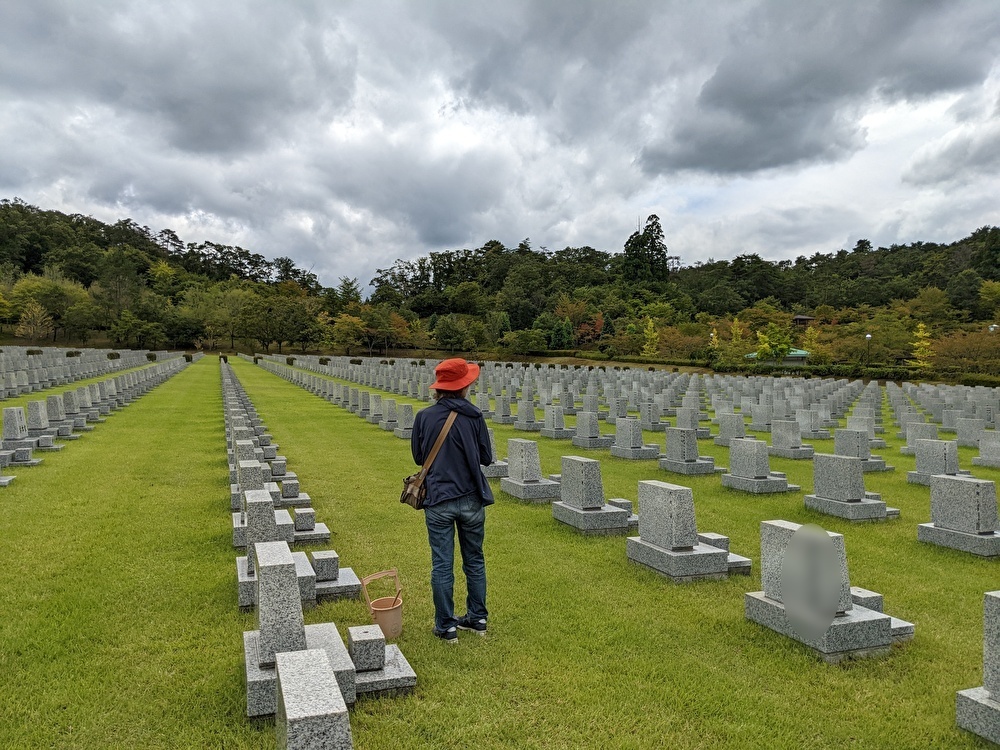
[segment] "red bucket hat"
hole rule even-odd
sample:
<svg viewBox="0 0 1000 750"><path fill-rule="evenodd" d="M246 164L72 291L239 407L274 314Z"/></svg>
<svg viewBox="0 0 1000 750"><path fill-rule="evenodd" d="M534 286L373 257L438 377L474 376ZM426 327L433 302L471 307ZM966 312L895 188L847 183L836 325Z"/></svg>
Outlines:
<svg viewBox="0 0 1000 750"><path fill-rule="evenodd" d="M480 366L460 358L455 358L442 361L435 368L436 381L429 387L434 390L453 391L460 391L475 381L480 373Z"/></svg>

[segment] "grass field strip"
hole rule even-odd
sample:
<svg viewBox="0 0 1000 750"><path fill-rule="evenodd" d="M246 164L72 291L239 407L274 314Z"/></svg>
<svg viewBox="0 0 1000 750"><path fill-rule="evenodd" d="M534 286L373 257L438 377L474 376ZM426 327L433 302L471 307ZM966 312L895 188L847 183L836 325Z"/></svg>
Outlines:
<svg viewBox="0 0 1000 750"><path fill-rule="evenodd" d="M186 367L189 362L179 356L160 363L134 369L109 377L98 376L60 394L48 394L45 400L27 398L22 405L3 405L3 439L0 454L0 466L17 468L39 466L44 459L34 457L34 451L53 453L60 451L83 433L94 430L94 424L105 422L105 417L122 408ZM8 486L16 477L4 474L0 479L0 486Z"/></svg>

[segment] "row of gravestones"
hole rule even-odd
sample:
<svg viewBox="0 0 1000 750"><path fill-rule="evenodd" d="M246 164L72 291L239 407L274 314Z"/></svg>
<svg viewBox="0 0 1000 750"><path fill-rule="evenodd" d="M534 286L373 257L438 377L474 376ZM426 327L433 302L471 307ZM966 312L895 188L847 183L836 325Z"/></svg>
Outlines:
<svg viewBox="0 0 1000 750"><path fill-rule="evenodd" d="M68 384L83 379L88 379L145 365L153 358L160 362L183 355L179 353L161 352L149 352L145 350L75 349L51 347L32 349L21 347L6 347L0 355L0 376L2 380L0 399L14 397ZM27 351L42 352L28 355Z"/></svg>
<svg viewBox="0 0 1000 750"><path fill-rule="evenodd" d="M64 446L60 441L70 441L80 438L78 433L94 430L93 424L102 422L114 410L127 405L184 368L188 363L179 357L146 368L116 376L39 400L29 401L26 407L3 407L2 440L0 444L0 471L6 467L27 467L40 465L43 460L34 456L35 451L52 452L61 450ZM16 477L0 475L0 486L7 486Z"/></svg>
<svg viewBox="0 0 1000 750"><path fill-rule="evenodd" d="M753 430L768 431L771 420L793 418L802 422L805 437L814 437L818 424L838 419L846 404L852 401L862 386L860 382L758 378L713 375L707 376L662 372L529 369L503 367L501 363L486 363L478 382L473 384L470 396L490 420L525 430L562 429L560 412L552 411L549 426L535 420L533 410L535 405L560 407L563 415L574 415L580 410L597 413L599 420L613 423L631 413L637 413L643 429L657 431L663 429L662 416L678 416L677 408L700 407L703 393L708 395L717 414L731 413L737 403L745 414L754 416ZM376 363L373 359L358 365L337 357L328 361L313 357L298 357L295 366L366 386L427 401L433 377L432 362L420 367ZM678 427L695 427L687 413L681 411ZM259 355L255 358L283 365L279 357ZM518 403L517 418L510 407Z"/></svg>
<svg viewBox="0 0 1000 750"><path fill-rule="evenodd" d="M789 458L810 458L814 450L800 440L829 438L827 427L833 427L861 392L853 413L848 418L847 429L868 430L872 448L885 447L874 432L881 419L882 391L876 383L784 379L780 380L717 375L707 377L634 371L602 371L507 368L498 363L485 363L484 383L473 385L473 396L488 418L548 437L571 439L583 447L612 447L615 437L600 434L591 413L597 414L596 420L614 422L637 410L641 430L665 430L661 416L677 416L676 427L698 430L698 437L708 437L708 429L698 424L709 416L700 409L705 396L709 397L720 430L717 442L724 444L749 432L772 432L769 454ZM996 388L905 384L901 387L887 384L891 407L895 408L897 394L911 393L925 404L930 424L914 409L898 418L926 424L909 435L906 425L900 430L911 441L936 437L936 421L944 431L957 431L958 445L979 445L982 454L977 465L1000 464L1000 436L991 429L1000 394ZM433 362L416 368L406 363L387 365L370 360L359 366L337 357L323 365L318 358L302 357L296 365L428 401ZM618 450L631 455L650 455L630 428ZM565 428L563 417L583 411L585 426L574 431ZM545 409L545 422L535 421L535 398ZM881 464L876 458L865 465L870 472ZM520 399L516 417L509 405ZM739 402L741 414L733 412ZM799 424L799 436L792 420ZM600 409L610 404L608 413Z"/></svg>
<svg viewBox="0 0 1000 750"><path fill-rule="evenodd" d="M820 513L852 521L870 521L897 518L900 511L887 505L878 494L865 490L864 473L894 470L880 457L871 454L871 445L886 446L875 434L881 432L882 392L875 382L863 387L851 414L845 414L850 404L842 400L836 410L846 415L849 428L834 430L834 454L815 454L805 445L814 461L814 492L804 497L805 506ZM619 419L611 453L617 457L635 460L659 458L660 469L683 475L722 472L721 485L734 490L756 494L800 491L798 486L789 484L784 473L770 470L769 455L783 455L783 447L768 446L764 441L743 437L743 415L721 413L718 444L730 446L730 471L715 466L713 458L698 455L698 428L666 428L666 454L655 445L642 445L642 430L636 419ZM1000 541L995 532L995 513L987 512L996 489L992 482L970 478L958 472L956 445L947 441L919 441L916 471L908 473L908 481L932 485L932 522L918 527L919 539L987 556L1000 554ZM410 434L395 427L396 401L342 384L264 359L262 366L403 437ZM520 457L525 448L509 448L510 462L483 468L488 476L505 477L501 487L509 494L523 500L549 500L559 495L558 485L543 478L538 467ZM577 412L577 433L572 442L582 447L594 447L595 412ZM771 422L772 443L777 442L776 427L788 425L788 443L801 445L801 422ZM603 515L606 522L622 527L621 519L615 513ZM412 406L404 405L406 424L412 424ZM511 442L507 445L524 446L532 441ZM695 413L699 407L679 407Z"/></svg>
<svg viewBox="0 0 1000 750"><path fill-rule="evenodd" d="M553 518L581 533L606 535L638 531L638 535L627 538L626 557L677 582L724 578L734 574L750 574L751 560L731 552L728 538L720 534L697 532L692 489L657 481L640 481L638 489L639 515L634 514L631 501L621 498L605 500L600 461L576 456L562 456L562 474L542 477L537 442L517 438L508 440L507 477L501 478L501 489L514 496L533 502L552 502ZM884 652L893 643L913 638L914 625L881 613L881 597L869 591L848 586L850 596L842 602L827 632L808 640L787 625L779 592L768 582L764 591L747 594L746 617L805 643L829 661ZM267 369L321 395L330 387L346 388L274 362L260 362ZM762 566L769 572L783 553L783 546L774 544L766 534L762 538ZM764 525L787 529L796 525L781 521ZM846 582L846 559L844 555L842 575ZM863 476L858 466L857 477Z"/></svg>
<svg viewBox="0 0 1000 750"><path fill-rule="evenodd" d="M243 633L247 710L249 717L276 716L277 745L284 748L353 747L348 710L360 697L394 695L413 689L417 677L398 647L387 643L379 625L349 627L346 646L334 622L304 625L303 608L324 600L359 596L362 584L352 569L342 568L336 551L291 552L295 543L329 541L330 533L325 524L317 523L308 496L300 491L297 477L287 469L287 460L282 456L228 363L221 363L221 372L233 509L234 546L246 548L247 554L237 558L238 602L241 609L256 608L258 629Z"/></svg>
<svg viewBox="0 0 1000 750"><path fill-rule="evenodd" d="M626 557L677 581L723 578L734 573L749 573L751 561L730 552L728 537L697 532L691 488L654 481L639 482L639 516L633 514L630 500L604 498L599 461L573 456L562 456L562 474L543 478L535 442L515 439L508 442L509 461L500 487L510 494L529 500L559 499L552 503L553 518L584 534L640 533L627 539ZM850 585L842 536L824 531L838 551L840 595L830 624L814 632L796 628L785 611L781 586L785 554L800 526L786 521L762 522L761 559L764 590L745 594L745 617L814 648L826 661L886 653L893 644L913 639L915 625L883 613L882 595ZM938 473L941 445L958 465L954 441L918 440L918 479L907 479L931 485L932 523L919 525L918 539L985 556L1000 554L995 484L952 472ZM806 497L806 507L857 521L899 516L864 488L864 472L892 470L881 459L870 455L871 443L880 444L882 393L874 383L864 388L847 424L854 429L835 431L835 451L846 455L816 455L814 464L815 494ZM769 470L768 455L776 452L761 441L728 435L731 449L736 449L734 478L748 480L742 488L752 492L771 491L785 479ZM1000 705L991 702L988 685L1000 689L1000 678L983 680L986 686L958 694L959 725L990 738L1000 737ZM660 456L661 467L689 473L677 463L706 463L715 472L711 459L697 457L696 430L670 428L667 435L668 456ZM271 363L266 367L316 392L327 390L329 382ZM999 592L987 595L987 619L992 611L1000 632ZM993 638L993 655L987 634L986 661L1000 657L1000 638ZM805 429L797 420L787 432L792 443ZM897 394L890 388L890 408L899 420ZM684 450L671 452L671 432Z"/></svg>

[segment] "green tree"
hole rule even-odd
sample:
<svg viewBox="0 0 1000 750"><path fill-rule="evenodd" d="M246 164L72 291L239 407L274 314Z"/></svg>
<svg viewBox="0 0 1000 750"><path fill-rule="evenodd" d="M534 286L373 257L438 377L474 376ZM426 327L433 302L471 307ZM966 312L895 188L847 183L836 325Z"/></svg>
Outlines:
<svg viewBox="0 0 1000 750"><path fill-rule="evenodd" d="M829 348L820 342L820 328L816 325L809 325L803 335L800 347L808 353L807 359L810 364L824 365L830 363L832 358Z"/></svg>
<svg viewBox="0 0 1000 750"><path fill-rule="evenodd" d="M15 332L15 336L37 342L49 335L53 329L53 322L51 317L41 305L33 300L30 300L24 304Z"/></svg>
<svg viewBox="0 0 1000 750"><path fill-rule="evenodd" d="M917 324L914 334L912 359L907 361L910 366L924 370L930 369L934 355L932 338L925 324L921 322Z"/></svg>
<svg viewBox="0 0 1000 750"><path fill-rule="evenodd" d="M652 318L647 317L643 333L643 347L641 353L643 357L655 357L659 352L659 334L656 329Z"/></svg>
<svg viewBox="0 0 1000 750"><path fill-rule="evenodd" d="M446 315L440 317L434 329L434 336L436 340L441 347L446 348L451 352L462 345L465 339L466 333L465 329L454 315Z"/></svg>
<svg viewBox="0 0 1000 750"><path fill-rule="evenodd" d="M99 275L96 288L92 289L98 302L108 311L110 317L116 319L120 317L122 310L132 308L136 303L144 286L143 277L149 266L148 257L129 245L117 245L108 250L99 264Z"/></svg>
<svg viewBox="0 0 1000 750"><path fill-rule="evenodd" d="M996 319L1000 310L1000 281L987 280L982 283L979 289L979 305L981 314L984 319L991 320Z"/></svg>
<svg viewBox="0 0 1000 750"><path fill-rule="evenodd" d="M668 281L671 270L675 270L678 258L668 254L659 217L654 214L648 217L642 232L634 232L626 242L618 263L623 280L628 283L643 284Z"/></svg>
<svg viewBox="0 0 1000 750"><path fill-rule="evenodd" d="M779 363L785 359L792 347L791 333L788 329L771 322L761 331L757 331L757 344L756 353L758 362L774 361Z"/></svg>
<svg viewBox="0 0 1000 750"><path fill-rule="evenodd" d="M127 347L133 342L138 342L142 332L143 327L145 323L128 309L122 311L117 320L112 323L109 334L113 342L118 346Z"/></svg>
<svg viewBox="0 0 1000 750"><path fill-rule="evenodd" d="M63 321L67 336L84 344L88 343L92 331L98 328L101 324L101 309L89 298L88 298L74 304L66 311Z"/></svg>
<svg viewBox="0 0 1000 750"><path fill-rule="evenodd" d="M364 336L365 324L363 320L357 317L346 314L340 314L333 322L330 333L330 340L333 345L339 348L343 348L349 357L351 348L360 344Z"/></svg>
<svg viewBox="0 0 1000 750"><path fill-rule="evenodd" d="M524 329L505 333L500 342L501 348L505 351L517 355L537 354L545 351L547 343L543 332L536 329Z"/></svg>
<svg viewBox="0 0 1000 750"><path fill-rule="evenodd" d="M973 269L966 269L952 278L947 285L946 292L950 304L956 309L966 311L967 315L976 318L979 312L980 290L983 283L982 277Z"/></svg>

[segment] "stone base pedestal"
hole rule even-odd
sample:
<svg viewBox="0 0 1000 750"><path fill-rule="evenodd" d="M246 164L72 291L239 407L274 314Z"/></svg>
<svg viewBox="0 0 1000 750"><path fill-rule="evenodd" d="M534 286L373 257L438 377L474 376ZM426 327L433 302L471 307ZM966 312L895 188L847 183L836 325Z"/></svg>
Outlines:
<svg viewBox="0 0 1000 750"><path fill-rule="evenodd" d="M745 615L747 619L769 628L780 634L802 643L811 649L827 663L836 663L849 658L863 658L888 654L894 642L908 640L914 635L912 624L856 604L844 615L837 616L823 635L815 641L807 641L797 634L788 622L783 604L767 598L762 591L745 593Z"/></svg>
<svg viewBox="0 0 1000 750"><path fill-rule="evenodd" d="M646 445L640 448L625 448L612 445L610 451L612 456L628 460L652 460L659 458L659 447L656 445Z"/></svg>
<svg viewBox="0 0 1000 750"><path fill-rule="evenodd" d="M631 513L621 508L606 504L600 508L592 510L582 510L568 505L562 502L553 502L552 507L553 516L557 521L572 527L579 532L585 535L624 535L629 533Z"/></svg>
<svg viewBox="0 0 1000 750"><path fill-rule="evenodd" d="M972 460L973 465L996 468L1000 468L1000 458L980 457L973 457Z"/></svg>
<svg viewBox="0 0 1000 750"><path fill-rule="evenodd" d="M973 733L991 742L1000 744L1000 703L992 699L984 686L958 691L956 698L956 723L959 728Z"/></svg>
<svg viewBox="0 0 1000 750"><path fill-rule="evenodd" d="M984 557L991 557L1000 556L1000 533L994 532L990 534L974 534L938 527L932 523L918 524L918 540Z"/></svg>
<svg viewBox="0 0 1000 750"><path fill-rule="evenodd" d="M713 457L699 456L697 460L693 461L677 461L662 457L659 461L659 468L668 472L685 475L701 475L726 472L726 467L715 467Z"/></svg>
<svg viewBox="0 0 1000 750"><path fill-rule="evenodd" d="M258 653L259 631L247 631L243 633L246 683L247 716L253 718L273 715L276 710L276 686L277 674L274 668L260 668ZM354 665L334 623L322 623L305 626L307 649L322 649L326 651L345 702L349 706L356 702L356 674Z"/></svg>
<svg viewBox="0 0 1000 750"><path fill-rule="evenodd" d="M828 515L853 521L882 521L887 519L887 506L876 493L866 493L866 498L855 502L842 501L811 495L805 495L804 502L806 508Z"/></svg>
<svg viewBox="0 0 1000 750"><path fill-rule="evenodd" d="M572 439L575 435L575 430L568 428L560 428L552 429L542 428L540 433L542 437L559 440L567 440Z"/></svg>
<svg viewBox="0 0 1000 750"><path fill-rule="evenodd" d="M405 439L410 440L412 433L412 428L396 428L393 432L394 436L401 439Z"/></svg>
<svg viewBox="0 0 1000 750"><path fill-rule="evenodd" d="M572 444L578 447L596 449L606 449L611 447L614 442L614 436L588 437L574 436L572 439Z"/></svg>
<svg viewBox="0 0 1000 750"><path fill-rule="evenodd" d="M804 440L821 440L832 439L832 436L829 430L813 430L811 431L806 431L802 432L801 437Z"/></svg>
<svg viewBox="0 0 1000 750"><path fill-rule="evenodd" d="M329 542L331 534L326 524L319 522L312 529L294 530L294 544L300 544L322 542Z"/></svg>
<svg viewBox="0 0 1000 750"><path fill-rule="evenodd" d="M311 497L306 493L301 492L294 496L286 497L279 496L275 500L275 508L302 508L311 506Z"/></svg>
<svg viewBox="0 0 1000 750"><path fill-rule="evenodd" d="M877 456L871 456L870 458L861 460L861 464L863 472L877 472L894 471L895 467L886 464L885 460Z"/></svg>
<svg viewBox="0 0 1000 750"><path fill-rule="evenodd" d="M921 484L926 486L930 486L930 482L931 474L915 471L907 472L907 482L913 484ZM967 470L961 470L960 468L955 476L970 476L971 472Z"/></svg>
<svg viewBox="0 0 1000 750"><path fill-rule="evenodd" d="M317 602L346 598L355 599L361 595L361 582L353 569L348 567L339 569L338 577L334 580L317 580L315 586Z"/></svg>
<svg viewBox="0 0 1000 750"><path fill-rule="evenodd" d="M483 466L482 469L484 476L488 478L503 478L508 476L509 466L507 461L497 461L488 466Z"/></svg>
<svg viewBox="0 0 1000 750"><path fill-rule="evenodd" d="M545 479L527 482L521 482L508 477L501 478L501 490L509 495L521 500L534 503L544 503L560 496L561 488L560 483Z"/></svg>
<svg viewBox="0 0 1000 750"><path fill-rule="evenodd" d="M370 697L388 697L400 695L412 691L416 684L416 674L403 655L398 646L390 644L385 646L385 662L383 668L378 670L357 672L355 677L356 693L358 698Z"/></svg>
<svg viewBox="0 0 1000 750"><path fill-rule="evenodd" d="M723 474L721 478L722 486L733 489L754 494L766 494L792 492L800 491L800 486L789 484L783 473L773 471L767 478L754 478L742 477L730 474Z"/></svg>
<svg viewBox="0 0 1000 750"><path fill-rule="evenodd" d="M798 448L777 448L772 446L768 448L768 454L772 456L796 460L801 460L812 459L814 456L814 448L810 445L803 445Z"/></svg>
<svg viewBox="0 0 1000 750"><path fill-rule="evenodd" d="M626 554L629 560L650 568L678 583L700 580L720 580L729 576L729 553L725 550L701 543L687 550L668 550L649 543L638 537L629 537L627 541Z"/></svg>

